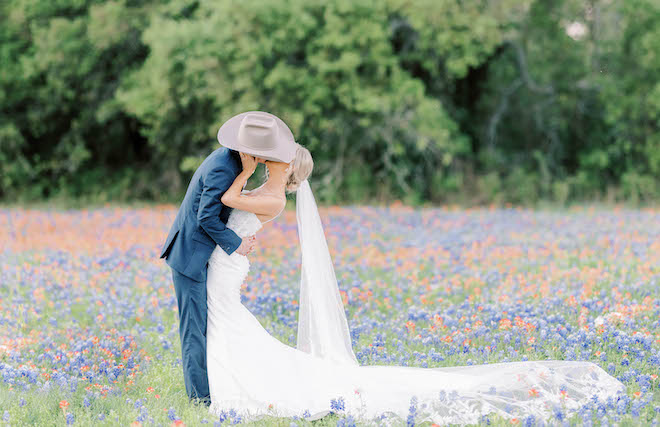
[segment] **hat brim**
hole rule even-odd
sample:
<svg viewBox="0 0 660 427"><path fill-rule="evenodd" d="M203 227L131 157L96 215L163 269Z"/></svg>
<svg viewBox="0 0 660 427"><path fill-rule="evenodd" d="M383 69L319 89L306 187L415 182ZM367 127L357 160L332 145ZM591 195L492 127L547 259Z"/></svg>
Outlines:
<svg viewBox="0 0 660 427"><path fill-rule="evenodd" d="M297 148L293 134L286 124L276 116L266 112L258 111L248 111L234 116L225 122L220 128L217 135L217 139L222 146L268 160L272 161L288 163L294 159ZM241 122L245 116L252 113L258 113L265 114L275 119L279 129L277 144L275 148L268 150L258 150L241 145L238 140L238 134Z"/></svg>

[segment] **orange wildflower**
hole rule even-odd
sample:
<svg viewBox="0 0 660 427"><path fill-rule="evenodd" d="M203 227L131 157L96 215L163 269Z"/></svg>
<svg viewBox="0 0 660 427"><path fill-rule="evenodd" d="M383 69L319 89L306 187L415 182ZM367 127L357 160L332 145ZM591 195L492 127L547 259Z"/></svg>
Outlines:
<svg viewBox="0 0 660 427"><path fill-rule="evenodd" d="M407 321L405 325L409 332L414 332L415 330L416 325L415 324L413 321Z"/></svg>

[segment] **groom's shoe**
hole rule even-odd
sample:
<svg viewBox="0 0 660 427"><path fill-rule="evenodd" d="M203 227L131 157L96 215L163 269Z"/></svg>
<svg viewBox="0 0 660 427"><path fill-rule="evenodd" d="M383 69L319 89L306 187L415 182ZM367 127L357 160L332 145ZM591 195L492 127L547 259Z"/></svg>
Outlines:
<svg viewBox="0 0 660 427"><path fill-rule="evenodd" d="M191 403L196 406L201 405L205 405L203 406L209 407L211 403L211 401L209 397L205 397L207 398L194 398L190 399Z"/></svg>

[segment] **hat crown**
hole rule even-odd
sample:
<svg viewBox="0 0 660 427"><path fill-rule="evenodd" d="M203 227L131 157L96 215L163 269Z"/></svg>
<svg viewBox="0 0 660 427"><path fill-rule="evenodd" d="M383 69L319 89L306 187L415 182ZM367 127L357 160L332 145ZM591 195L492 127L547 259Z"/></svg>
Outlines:
<svg viewBox="0 0 660 427"><path fill-rule="evenodd" d="M244 147L259 150L268 150L273 149L277 146L279 127L275 119L265 114L260 114L252 113L246 115L242 120L239 128L237 137L240 145Z"/></svg>
<svg viewBox="0 0 660 427"><path fill-rule="evenodd" d="M230 149L273 161L289 163L295 156L297 148L293 134L286 124L281 119L274 115L263 111L249 111L233 116L222 125L218 131L217 138L220 144Z"/></svg>

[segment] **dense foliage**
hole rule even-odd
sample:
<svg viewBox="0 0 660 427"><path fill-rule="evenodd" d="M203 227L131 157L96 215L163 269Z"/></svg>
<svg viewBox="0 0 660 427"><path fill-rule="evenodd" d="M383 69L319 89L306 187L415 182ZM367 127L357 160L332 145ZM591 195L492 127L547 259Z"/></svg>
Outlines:
<svg viewBox="0 0 660 427"><path fill-rule="evenodd" d="M414 0L249 0L240 2L200 0L9 0L0 2L0 197L7 201L64 198L177 200L199 160L218 145L214 136L222 122L238 112L254 109L270 111L283 118L316 158L314 185L320 198L333 203L401 198L412 203L421 201L483 203L590 200L649 202L660 196L660 3L656 0L553 0Z"/></svg>

